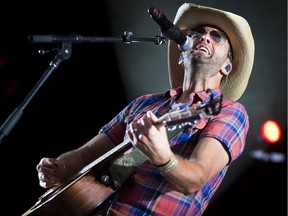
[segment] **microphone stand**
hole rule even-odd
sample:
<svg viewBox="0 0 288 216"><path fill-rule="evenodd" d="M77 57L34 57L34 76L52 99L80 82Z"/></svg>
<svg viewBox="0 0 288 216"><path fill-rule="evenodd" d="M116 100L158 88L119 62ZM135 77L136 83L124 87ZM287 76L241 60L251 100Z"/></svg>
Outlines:
<svg viewBox="0 0 288 216"><path fill-rule="evenodd" d="M4 140L14 127L21 117L25 109L34 96L52 73L62 62L70 58L72 53L72 47L73 43L92 42L116 42L124 44L129 44L133 42L154 42L157 46L166 42L166 37L161 36L157 36L154 38L132 38L133 33L125 31L123 35L119 38L111 37L89 37L78 35L58 36L60 35L32 35L28 36L28 41L32 43L61 43L60 47L54 59L50 62L49 66L42 76L24 99L20 105L11 113L2 125L0 129L0 144Z"/></svg>

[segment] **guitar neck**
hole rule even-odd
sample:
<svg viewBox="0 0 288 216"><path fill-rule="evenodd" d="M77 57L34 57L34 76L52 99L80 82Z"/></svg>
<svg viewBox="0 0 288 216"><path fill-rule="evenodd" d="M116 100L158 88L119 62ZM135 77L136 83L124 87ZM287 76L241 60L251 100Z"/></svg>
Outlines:
<svg viewBox="0 0 288 216"><path fill-rule="evenodd" d="M126 151L127 150L132 147L132 143L128 139L126 140L120 144L116 146L98 158L91 163L84 167L78 174L86 173L86 172L91 170L92 168L101 163L105 162L105 164L108 159L110 160L118 156L122 153Z"/></svg>

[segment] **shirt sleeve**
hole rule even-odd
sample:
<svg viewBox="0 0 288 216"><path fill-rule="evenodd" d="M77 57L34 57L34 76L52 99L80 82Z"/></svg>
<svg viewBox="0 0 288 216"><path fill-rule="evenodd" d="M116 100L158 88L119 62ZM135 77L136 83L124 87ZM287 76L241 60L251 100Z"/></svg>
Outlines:
<svg viewBox="0 0 288 216"><path fill-rule="evenodd" d="M169 104L169 100L166 99L165 96L166 93L160 93L158 94L148 94L140 96L132 101L121 111L109 122L100 129L99 133L104 133L109 140L110 140L111 144L115 146L128 139L127 131L130 123L133 121L136 121L145 115L146 115L147 111L152 110L163 110L157 107L167 107ZM167 105L163 106L163 103ZM166 104L168 100L168 105Z"/></svg>
<svg viewBox="0 0 288 216"><path fill-rule="evenodd" d="M220 113L213 118L210 122L203 130L199 138L207 137L211 137L215 138L220 141L225 149L229 155L229 163L230 163L240 156L244 149L246 141L246 137L248 132L249 126L249 117L245 108L241 103L228 100L223 101Z"/></svg>
<svg viewBox="0 0 288 216"><path fill-rule="evenodd" d="M129 109L130 111L132 104L135 102L132 102L129 104L121 111L109 122L102 127L101 128L99 132L100 133L104 133L111 143L111 144L115 146L123 142L125 135L127 124L126 119L128 115L129 117Z"/></svg>

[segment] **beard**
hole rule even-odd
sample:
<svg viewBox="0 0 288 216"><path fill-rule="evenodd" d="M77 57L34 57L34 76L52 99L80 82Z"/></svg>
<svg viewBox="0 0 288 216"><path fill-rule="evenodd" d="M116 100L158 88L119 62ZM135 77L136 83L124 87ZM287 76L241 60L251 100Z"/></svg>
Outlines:
<svg viewBox="0 0 288 216"><path fill-rule="evenodd" d="M189 56L190 60L184 62L184 67L192 72L194 77L196 77L200 79L205 79L208 77L212 77L216 75L219 71L221 67L224 62L225 61L218 58L214 58L210 56L211 57L204 56L200 54L197 54L193 55Z"/></svg>

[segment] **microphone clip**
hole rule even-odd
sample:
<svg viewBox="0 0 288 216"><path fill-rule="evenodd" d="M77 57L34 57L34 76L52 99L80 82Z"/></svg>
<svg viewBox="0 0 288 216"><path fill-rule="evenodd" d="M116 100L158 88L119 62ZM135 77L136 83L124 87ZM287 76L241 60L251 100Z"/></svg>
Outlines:
<svg viewBox="0 0 288 216"><path fill-rule="evenodd" d="M167 41L167 37L161 36L158 35L153 38L133 38L133 33L130 31L124 31L123 35L121 36L122 40L122 42L120 43L127 44L131 44L131 42L154 42L154 44L159 45L163 44Z"/></svg>
<svg viewBox="0 0 288 216"><path fill-rule="evenodd" d="M156 35L154 39L154 43L157 45L160 45L166 43L168 40L168 38L164 36L162 36Z"/></svg>

